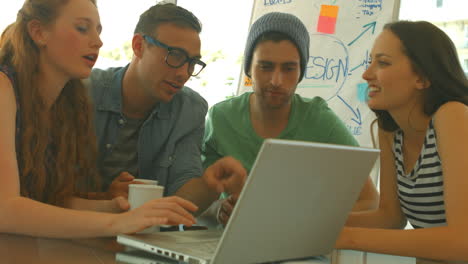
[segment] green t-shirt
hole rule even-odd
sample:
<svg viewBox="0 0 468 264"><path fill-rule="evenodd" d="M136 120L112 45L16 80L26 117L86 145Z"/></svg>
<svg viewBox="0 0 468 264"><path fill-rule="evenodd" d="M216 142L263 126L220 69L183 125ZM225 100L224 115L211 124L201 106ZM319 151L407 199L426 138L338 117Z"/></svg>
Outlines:
<svg viewBox="0 0 468 264"><path fill-rule="evenodd" d="M231 156L239 160L248 171L250 171L264 139L258 136L252 126L249 111L250 113L249 98L252 92L248 92L236 97L226 100L215 105L209 110L205 130L204 143L202 149L202 157L204 168L208 167L217 160L225 156ZM286 127L277 138L295 140L358 146L357 142L345 125L338 117L328 106L325 100L319 97L309 98L305 98L295 94L292 100L292 107L289 121Z"/></svg>

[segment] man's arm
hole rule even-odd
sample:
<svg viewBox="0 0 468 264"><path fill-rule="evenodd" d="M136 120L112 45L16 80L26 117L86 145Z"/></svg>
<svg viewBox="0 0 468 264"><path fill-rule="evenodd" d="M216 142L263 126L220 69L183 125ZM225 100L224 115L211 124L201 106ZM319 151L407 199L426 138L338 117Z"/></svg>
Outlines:
<svg viewBox="0 0 468 264"><path fill-rule="evenodd" d="M195 214L197 216L202 213L219 197L219 193L210 188L202 178L193 178L184 184L175 194L175 195L183 198L192 202L198 206L199 210Z"/></svg>
<svg viewBox="0 0 468 264"><path fill-rule="evenodd" d="M169 169L169 173L166 185L167 190L165 195L176 195L183 186L194 179L198 178L202 175L203 171L201 159L201 144L204 132L204 122L195 129L178 141L175 146L173 163Z"/></svg>
<svg viewBox="0 0 468 264"><path fill-rule="evenodd" d="M211 189L202 178L192 178L185 183L175 194L176 195L191 201L199 206L199 210L195 213L198 215L202 213L215 201L219 198L219 194ZM201 155L203 164L202 168L207 168L218 160L218 159L223 158L215 152L214 148L209 144L213 143L209 141L210 136L213 132L211 123L212 119L212 113L211 108L203 130L204 137L202 134L203 141L203 145L201 147Z"/></svg>
<svg viewBox="0 0 468 264"><path fill-rule="evenodd" d="M205 169L223 157L223 155L220 155L218 151L216 146L217 144L215 140L215 124L214 126L215 121L216 107L212 107L208 112L208 116L206 120L204 137L202 147L202 158L203 168Z"/></svg>
<svg viewBox="0 0 468 264"><path fill-rule="evenodd" d="M200 214L206 210L213 201L223 192L233 195L238 196L242 190L248 173L239 161L231 157L225 157L220 159L210 166L205 170L202 177L197 179L193 179L177 192L182 197L190 201L195 201L194 203L198 205L197 202L205 207L200 207L196 214Z"/></svg>
<svg viewBox="0 0 468 264"><path fill-rule="evenodd" d="M212 204L212 203L218 199L220 194L214 192L207 186L206 182L202 179L192 179L180 189L177 193L177 195L182 195L182 197L191 201L198 205L200 209L196 214L199 215L206 211ZM208 112L208 117L206 120L201 154L203 167L205 169L209 167L213 164L218 160L223 157L216 152L215 144L213 141L213 114L214 110L212 107Z"/></svg>

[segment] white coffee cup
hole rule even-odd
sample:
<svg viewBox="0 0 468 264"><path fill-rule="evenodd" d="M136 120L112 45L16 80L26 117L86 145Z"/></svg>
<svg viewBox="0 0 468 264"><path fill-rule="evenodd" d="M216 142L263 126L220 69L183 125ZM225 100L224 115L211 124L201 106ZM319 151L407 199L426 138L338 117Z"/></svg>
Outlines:
<svg viewBox="0 0 468 264"><path fill-rule="evenodd" d="M158 183L159 182L155 180L143 179L136 178L132 181L144 182L142 183L147 184L157 185Z"/></svg>
<svg viewBox="0 0 468 264"><path fill-rule="evenodd" d="M130 210L137 208L141 206L147 202L154 199L162 198L164 191L164 187L159 185L151 184L129 184L129 190L128 201L130 205ZM144 230L138 233L151 233L159 231L159 226L154 226Z"/></svg>

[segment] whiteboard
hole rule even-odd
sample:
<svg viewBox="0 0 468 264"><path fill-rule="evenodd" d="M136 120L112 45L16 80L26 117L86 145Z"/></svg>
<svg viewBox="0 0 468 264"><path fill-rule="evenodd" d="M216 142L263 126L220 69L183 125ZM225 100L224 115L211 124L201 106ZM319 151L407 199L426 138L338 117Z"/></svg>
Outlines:
<svg viewBox="0 0 468 264"><path fill-rule="evenodd" d="M367 89L367 84L362 78L362 74L368 66L370 52L374 40L381 31L384 24L394 20L398 17L399 0L254 0L250 24L264 14L271 12L284 12L293 14L300 18L307 28L310 35L310 55L304 78L298 85L296 92L305 97L319 96L325 99L330 107L343 121L349 130L362 146L372 146L370 131L370 124L376 117L366 105ZM242 68L237 94L239 95L247 91L252 91L251 82L244 74Z"/></svg>

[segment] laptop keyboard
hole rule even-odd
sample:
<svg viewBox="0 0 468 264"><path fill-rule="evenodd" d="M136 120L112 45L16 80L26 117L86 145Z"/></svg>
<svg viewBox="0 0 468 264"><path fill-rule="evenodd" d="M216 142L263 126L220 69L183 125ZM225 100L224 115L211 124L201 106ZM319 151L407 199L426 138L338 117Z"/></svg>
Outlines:
<svg viewBox="0 0 468 264"><path fill-rule="evenodd" d="M201 250L212 253L214 254L214 253L219 242L220 241L210 241L212 242L208 242L200 243L199 245Z"/></svg>
<svg viewBox="0 0 468 264"><path fill-rule="evenodd" d="M216 240L212 241L206 241L194 243L183 243L185 244L184 246L188 247L192 250L206 253L207 254L214 254L217 246L219 242L219 240Z"/></svg>

